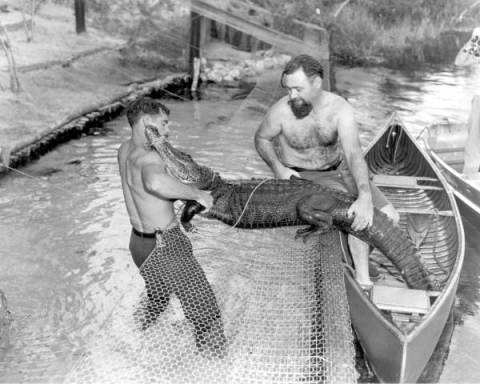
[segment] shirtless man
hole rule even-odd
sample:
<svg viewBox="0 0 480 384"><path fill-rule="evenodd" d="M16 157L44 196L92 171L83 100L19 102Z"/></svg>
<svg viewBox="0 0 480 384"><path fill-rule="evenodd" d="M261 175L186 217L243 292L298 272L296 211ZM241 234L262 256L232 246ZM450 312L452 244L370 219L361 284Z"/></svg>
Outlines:
<svg viewBox="0 0 480 384"><path fill-rule="evenodd" d="M464 163L463 174L471 178L477 178L480 171L480 95L474 95L472 99L469 119L467 125L467 130L468 134L464 152Z"/></svg>
<svg viewBox="0 0 480 384"><path fill-rule="evenodd" d="M292 176L310 179L344 191L356 192L359 196L349 209L348 214L354 217L352 228L359 231L372 224L374 206L383 211L397 224L399 219L398 213L378 189L370 181L367 166L363 156L353 110L350 104L340 96L322 90L323 68L318 61L307 55L300 55L287 63L281 77L281 85L288 90L288 95L282 98L270 108L255 135L255 145L259 154L272 170L276 178L288 179ZM372 282L369 275L368 260L369 248L367 244L350 235L349 242L355 264L357 282L366 287L372 287Z"/></svg>
<svg viewBox="0 0 480 384"><path fill-rule="evenodd" d="M194 325L196 344L199 349L217 353L221 353L225 344L225 338L219 309L213 292L199 264L193 256L192 247L189 239L181 230L175 216L173 201L177 199L195 200L208 209L213 205L213 199L210 193L185 184L166 173L164 164L157 152L148 146L145 131L146 126L154 127L161 135L168 136L169 110L159 102L150 98L143 98L131 104L127 110L127 118L132 130L131 138L122 144L117 152L124 197L132 228L129 247L134 261L145 281L147 294L146 306L141 309L141 320L142 329L147 329L167 307L171 294L175 293L180 300L186 317Z"/></svg>

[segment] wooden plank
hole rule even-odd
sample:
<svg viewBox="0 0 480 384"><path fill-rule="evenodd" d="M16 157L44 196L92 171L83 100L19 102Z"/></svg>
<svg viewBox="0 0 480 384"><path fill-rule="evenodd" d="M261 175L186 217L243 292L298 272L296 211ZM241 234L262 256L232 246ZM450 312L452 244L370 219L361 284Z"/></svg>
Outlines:
<svg viewBox="0 0 480 384"><path fill-rule="evenodd" d="M427 314L430 308L430 301L427 291L399 287L395 287L380 285L375 285L372 290L371 298L375 305L380 309L403 313L416 313Z"/></svg>
<svg viewBox="0 0 480 384"><path fill-rule="evenodd" d="M328 44L313 44L309 42L305 42L292 36L283 33L263 26L259 24L246 20L220 9L218 9L203 1L199 0L191 0L191 10L208 18L220 22L245 33L252 35L258 39L295 55L306 53L318 59L328 60L329 56Z"/></svg>

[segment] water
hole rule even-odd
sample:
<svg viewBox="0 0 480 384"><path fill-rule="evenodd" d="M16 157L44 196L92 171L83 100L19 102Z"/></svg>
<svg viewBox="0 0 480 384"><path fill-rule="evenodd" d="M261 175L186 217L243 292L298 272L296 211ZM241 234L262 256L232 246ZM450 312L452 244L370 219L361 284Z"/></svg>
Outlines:
<svg viewBox="0 0 480 384"><path fill-rule="evenodd" d="M116 162L116 148L130 134L125 119L121 117L99 129L98 134L65 144L22 170L36 178L34 179L12 173L0 180L0 206L1 210L0 237L0 288L5 292L15 319L10 348L0 352L0 371L6 372L0 382L33 382L49 380L60 382L76 357L75 353L97 333L127 289L140 292L143 286L127 249L130 228L124 207ZM385 70L340 69L337 74L337 88L354 106L361 129L361 145L366 145L395 109L413 134L418 135L425 125L446 117L455 122L466 121L472 96L480 83L480 71L448 68L443 71L403 73ZM172 112L174 134L172 140L200 162L213 166L223 175L236 178L268 175L268 169L258 157L253 147L253 133L262 115L253 110L241 124L229 125L242 101L229 101L229 95L222 92L210 92L210 101L185 103L170 101L165 102ZM473 224L467 227L466 267L461 279L456 310L456 323L449 355L440 380L446 382L480 382L480 370L474 362L480 347L479 285L480 265L478 237ZM228 244L215 245L211 247L228 248ZM255 250L255 245L245 245Z"/></svg>

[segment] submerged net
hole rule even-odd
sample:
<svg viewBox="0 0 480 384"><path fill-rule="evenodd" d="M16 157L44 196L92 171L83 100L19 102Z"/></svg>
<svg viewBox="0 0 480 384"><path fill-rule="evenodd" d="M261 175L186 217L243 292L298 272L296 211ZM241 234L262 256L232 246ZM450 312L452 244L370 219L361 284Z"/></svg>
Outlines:
<svg viewBox="0 0 480 384"><path fill-rule="evenodd" d="M224 235L214 240L228 249L230 240L225 231L236 238L236 244L263 244L255 252L232 249L230 254L215 248L194 249L195 255L210 282L221 313L221 322L217 317L215 306L194 305L194 297L204 297L204 303L210 301L209 286L205 286L202 276L181 273L185 267L180 262L170 265L173 281L166 282L184 290L172 296L167 307L160 301L150 300L147 290L140 295L132 291L116 307L100 333L89 343L65 381L69 383L192 383L286 383L355 382L353 341L343 279L343 271L337 233L333 232L307 242L294 241L295 227L256 231L227 230L222 224L214 224L211 234ZM207 342L199 345L197 316L213 323ZM165 275L165 264L147 261L142 272L147 279L149 275ZM200 236L195 234L193 244L202 244ZM191 297L185 287L192 287Z"/></svg>

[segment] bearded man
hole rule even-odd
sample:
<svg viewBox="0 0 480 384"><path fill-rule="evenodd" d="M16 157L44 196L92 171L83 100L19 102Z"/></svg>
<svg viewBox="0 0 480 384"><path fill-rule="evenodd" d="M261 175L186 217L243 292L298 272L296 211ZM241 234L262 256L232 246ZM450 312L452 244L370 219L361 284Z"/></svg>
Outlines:
<svg viewBox="0 0 480 384"><path fill-rule="evenodd" d="M260 156L269 166L277 178L288 179L292 176L308 179L336 189L358 194L357 198L349 209L348 214L354 217L352 228L359 232L372 224L374 206L389 216L397 224L400 216L377 187L370 181L368 168L363 156L353 109L345 99L336 94L322 90L323 69L320 63L310 55L299 55L287 63L281 76L281 85L288 91L288 95L284 96L270 108L255 135L255 146ZM355 265L357 281L367 289L372 286L368 265L369 245L350 235L349 244Z"/></svg>

